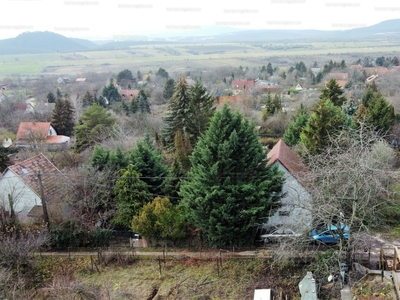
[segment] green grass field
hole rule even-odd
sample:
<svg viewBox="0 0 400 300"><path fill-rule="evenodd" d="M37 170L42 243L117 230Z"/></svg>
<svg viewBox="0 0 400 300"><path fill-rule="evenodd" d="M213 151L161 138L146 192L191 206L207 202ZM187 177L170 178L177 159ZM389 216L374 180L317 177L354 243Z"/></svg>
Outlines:
<svg viewBox="0 0 400 300"><path fill-rule="evenodd" d="M378 42L324 42L302 43L253 43L242 43L172 44L147 45L133 46L129 49L123 50L96 51L69 53L28 54L12 55L0 55L0 77L15 75L27 76L43 74L76 75L88 72L102 72L106 71L117 72L124 68L147 70L156 69L161 66L172 71L183 71L198 68L210 69L220 66L235 66L244 65L249 67L260 66L260 62L271 57L283 57L350 54L381 54L385 56L395 55L397 45L389 41L382 41Z"/></svg>

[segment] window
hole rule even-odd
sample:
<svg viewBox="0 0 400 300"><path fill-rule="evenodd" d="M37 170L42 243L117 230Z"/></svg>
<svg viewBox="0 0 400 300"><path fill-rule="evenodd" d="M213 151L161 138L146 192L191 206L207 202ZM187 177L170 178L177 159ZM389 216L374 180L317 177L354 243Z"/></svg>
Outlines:
<svg viewBox="0 0 400 300"><path fill-rule="evenodd" d="M288 211L279 211L279 216L289 216L290 212Z"/></svg>

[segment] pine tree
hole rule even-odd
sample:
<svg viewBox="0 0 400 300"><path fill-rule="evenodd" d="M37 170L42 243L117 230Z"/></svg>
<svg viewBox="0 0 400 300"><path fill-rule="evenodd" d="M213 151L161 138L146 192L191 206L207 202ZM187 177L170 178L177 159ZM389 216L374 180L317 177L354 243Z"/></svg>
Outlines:
<svg viewBox="0 0 400 300"><path fill-rule="evenodd" d="M267 65L267 70L266 68L267 73L271 76L273 75L273 71L272 64L269 62Z"/></svg>
<svg viewBox="0 0 400 300"><path fill-rule="evenodd" d="M95 145L93 151L92 155L90 158L90 165L96 168L100 171L104 170L109 164L110 158L110 151L98 145Z"/></svg>
<svg viewBox="0 0 400 300"><path fill-rule="evenodd" d="M185 77L181 77L175 86L175 91L173 95L168 102L168 111L164 121L166 125L163 129L162 136L166 143L169 148L173 148L174 144L174 139L176 132L180 129L184 134L188 129L190 120L188 119L192 116L189 115L190 107L190 92L189 87L185 79Z"/></svg>
<svg viewBox="0 0 400 300"><path fill-rule="evenodd" d="M147 184L140 179L141 174L137 172L131 163L126 169L122 169L118 172L120 176L115 185L114 191L116 195L115 199L116 203L116 213L113 219L114 224L122 225L128 228L131 226L132 217L140 212L140 209L146 204L152 201L153 197L149 194Z"/></svg>
<svg viewBox="0 0 400 300"><path fill-rule="evenodd" d="M336 80L332 78L333 79L330 79L326 85L326 86L322 91L322 93L319 98L322 99L328 99L336 106L342 106L346 99L344 96L342 96L344 92L342 88L337 84Z"/></svg>
<svg viewBox="0 0 400 300"><path fill-rule="evenodd" d="M112 104L116 102L120 102L122 98L117 89L111 81L109 85L104 87L102 92L102 96L106 98L109 102L109 104Z"/></svg>
<svg viewBox="0 0 400 300"><path fill-rule="evenodd" d="M168 100L172 97L174 93L174 89L175 81L171 78L169 78L166 82L164 88L163 95L164 99Z"/></svg>
<svg viewBox="0 0 400 300"><path fill-rule="evenodd" d="M371 100L367 108L367 123L374 126L375 130L380 131L386 133L391 129L395 121L395 117L394 108L385 98L378 94L373 98Z"/></svg>
<svg viewBox="0 0 400 300"><path fill-rule="evenodd" d="M94 96L89 93L91 92L87 91L86 92L82 100L82 106L85 107L91 106L95 101Z"/></svg>
<svg viewBox="0 0 400 300"><path fill-rule="evenodd" d="M188 122L187 131L190 136L191 145L195 145L200 135L206 131L208 127L210 121L215 111L215 107L216 99L208 93L206 88L198 81L190 88L190 102L188 116Z"/></svg>
<svg viewBox="0 0 400 300"><path fill-rule="evenodd" d="M282 174L276 166L267 165L266 155L255 131L255 125L251 123L238 112L232 113L226 104L221 111L216 112L212 119L208 130L199 139L190 158L192 166L187 176L191 179L182 181L179 194L182 198L181 203L190 221L201 230L202 235L210 245L216 247L249 245L253 242L256 228L253 224L258 223L261 217L266 217L270 208L277 202L281 195L283 180Z"/></svg>
<svg viewBox="0 0 400 300"><path fill-rule="evenodd" d="M84 111L82 115L79 119L78 124L74 127L76 139L75 152L80 152L84 150L89 147L94 146L96 142L100 142L106 139L111 136L116 120L116 118L111 116L111 114L104 108L94 103L92 106Z"/></svg>
<svg viewBox="0 0 400 300"><path fill-rule="evenodd" d="M162 185L165 176L167 172L167 167L163 164L162 157L155 149L150 147L144 142L138 142L136 148L132 152L130 156L130 161L133 165L135 170L141 174L141 178L148 186L149 192L155 196L161 195Z"/></svg>
<svg viewBox="0 0 400 300"><path fill-rule="evenodd" d="M303 104L301 104L294 117L293 118L293 122L290 123L283 136L283 141L289 146L293 146L299 143L300 139L300 134L303 129L306 125L308 121L309 117L308 111L305 108Z"/></svg>
<svg viewBox="0 0 400 300"><path fill-rule="evenodd" d="M151 112L150 105L147 99L147 97L143 90L140 90L136 102L137 100L138 111L139 113L144 114L150 114Z"/></svg>
<svg viewBox="0 0 400 300"><path fill-rule="evenodd" d="M186 173L183 168L180 162L175 158L167 174L167 176L163 183L162 187L162 191L164 195L165 195L170 199L172 204L178 204L180 198L178 193L180 189L181 182L184 178L186 175Z"/></svg>
<svg viewBox="0 0 400 300"><path fill-rule="evenodd" d="M300 143L312 154L316 154L320 152L323 147L327 145L329 136L333 136L338 133L345 121L345 117L340 107L335 106L329 99L321 99L312 110L312 113L306 125L300 133Z"/></svg>
<svg viewBox="0 0 400 300"><path fill-rule="evenodd" d="M74 117L75 111L71 102L69 99L56 99L55 106L52 113L52 125L56 131L58 135L72 136L73 134L75 124L74 121Z"/></svg>
<svg viewBox="0 0 400 300"><path fill-rule="evenodd" d="M56 99L53 93L51 92L50 91L47 95L47 102L50 103L55 103Z"/></svg>

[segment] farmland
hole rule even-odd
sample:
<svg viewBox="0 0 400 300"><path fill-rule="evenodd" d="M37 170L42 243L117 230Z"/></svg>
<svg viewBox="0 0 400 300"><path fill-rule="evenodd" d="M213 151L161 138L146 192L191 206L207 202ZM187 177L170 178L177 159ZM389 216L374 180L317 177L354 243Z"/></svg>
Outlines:
<svg viewBox="0 0 400 300"><path fill-rule="evenodd" d="M186 44L170 43L132 46L126 49L67 53L26 54L10 55L0 55L0 77L15 75L22 76L79 74L87 72L102 72L106 71L117 72L125 68L147 70L156 69L162 66L171 71L182 72L198 68L207 69L223 66L246 66L250 68L258 66L268 60L278 56L282 59L297 57L325 55L333 56L358 54L369 55L381 54L390 55L395 52L397 46L394 42L383 40L385 41L355 42L269 43L204 43Z"/></svg>

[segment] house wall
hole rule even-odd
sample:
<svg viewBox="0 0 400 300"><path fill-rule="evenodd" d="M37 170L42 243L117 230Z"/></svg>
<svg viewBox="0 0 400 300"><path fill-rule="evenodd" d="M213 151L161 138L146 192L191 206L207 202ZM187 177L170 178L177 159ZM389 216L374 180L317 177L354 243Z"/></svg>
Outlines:
<svg viewBox="0 0 400 300"><path fill-rule="evenodd" d="M27 214L31 210L33 206L37 205L41 205L41 201L40 197L19 178L16 174L9 170L3 175L3 176L0 180L0 205L4 206L9 211L8 193L13 197L14 207L15 212L18 213L19 218L22 222L28 220Z"/></svg>
<svg viewBox="0 0 400 300"><path fill-rule="evenodd" d="M281 200L282 205L275 213L271 212L266 226L283 226L291 229L296 232L302 233L311 229L312 216L311 211L311 197L308 192L281 163L277 162L279 170L284 172L285 182L283 186L283 192L284 196Z"/></svg>

